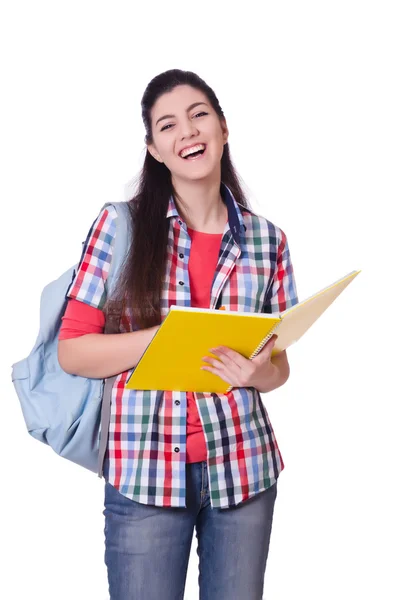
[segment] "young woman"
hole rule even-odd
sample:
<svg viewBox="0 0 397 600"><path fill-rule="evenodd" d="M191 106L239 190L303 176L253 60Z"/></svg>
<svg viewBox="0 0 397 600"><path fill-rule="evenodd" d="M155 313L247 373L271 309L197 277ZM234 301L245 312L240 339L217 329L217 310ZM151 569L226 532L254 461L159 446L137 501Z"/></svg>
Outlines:
<svg viewBox="0 0 397 600"><path fill-rule="evenodd" d="M60 335L59 360L65 371L86 377L105 378L117 375L112 390L111 418L105 464L105 555L111 600L182 600L194 527L198 541L200 600L261 600L278 478L284 466L269 418L260 396L284 384L290 375L286 351L272 358L273 337L252 362L226 346L207 350L219 358L203 356L203 366L234 387L228 394L125 390L125 382L173 304L254 312L280 312L298 302L288 244L284 231L250 209L242 191L229 152L227 123L215 93L203 80L193 73L172 69L155 77L149 84L142 99L142 113L146 134L147 151L136 196L129 203L134 236L117 287L125 303L119 334L103 335L107 297L106 282L118 220L114 207L102 210L88 234L85 256L68 294L69 300Z"/></svg>

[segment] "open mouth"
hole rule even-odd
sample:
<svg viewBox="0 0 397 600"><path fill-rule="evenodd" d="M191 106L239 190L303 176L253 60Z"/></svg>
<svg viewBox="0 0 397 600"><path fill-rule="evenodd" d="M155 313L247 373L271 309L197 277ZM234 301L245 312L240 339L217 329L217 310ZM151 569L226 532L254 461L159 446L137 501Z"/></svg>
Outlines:
<svg viewBox="0 0 397 600"><path fill-rule="evenodd" d="M192 153L185 157L180 157L184 160L192 160L197 159L201 157L205 154L207 146L205 145L204 149L199 150L193 153Z"/></svg>

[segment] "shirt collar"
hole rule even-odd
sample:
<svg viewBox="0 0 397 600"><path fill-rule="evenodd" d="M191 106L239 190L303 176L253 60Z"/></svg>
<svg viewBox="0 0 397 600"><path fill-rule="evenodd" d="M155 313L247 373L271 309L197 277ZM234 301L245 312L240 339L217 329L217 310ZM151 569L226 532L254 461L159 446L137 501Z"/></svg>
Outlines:
<svg viewBox="0 0 397 600"><path fill-rule="evenodd" d="M221 183L220 192L228 210L228 224L234 240L239 245L240 243L241 235L244 234L245 228L243 217L240 208L231 191L222 181ZM173 195L170 196L166 218L174 217L181 219L177 209Z"/></svg>

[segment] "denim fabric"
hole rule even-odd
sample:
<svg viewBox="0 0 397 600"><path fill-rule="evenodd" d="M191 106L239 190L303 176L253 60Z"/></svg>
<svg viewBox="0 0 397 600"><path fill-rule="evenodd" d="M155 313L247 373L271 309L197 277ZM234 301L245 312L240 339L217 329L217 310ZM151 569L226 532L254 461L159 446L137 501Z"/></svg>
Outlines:
<svg viewBox="0 0 397 600"><path fill-rule="evenodd" d="M230 508L211 508L208 484L207 462L186 464L187 508L179 508L147 505L136 502L119 493L109 482L105 482L105 530L105 562L107 566L110 600L183 600L185 584L193 534L195 526L198 542L200 600L262 600L265 570L272 526L274 506L277 494L277 482L265 491L238 505Z"/></svg>

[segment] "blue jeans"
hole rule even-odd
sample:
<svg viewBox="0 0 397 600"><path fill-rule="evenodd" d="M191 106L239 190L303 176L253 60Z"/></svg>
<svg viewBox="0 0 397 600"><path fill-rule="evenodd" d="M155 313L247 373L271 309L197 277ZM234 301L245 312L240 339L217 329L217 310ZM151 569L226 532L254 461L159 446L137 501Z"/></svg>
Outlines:
<svg viewBox="0 0 397 600"><path fill-rule="evenodd" d="M141 504L126 498L109 483L105 482L105 562L107 566L110 600L183 600L189 558L193 534L195 526L198 542L200 600L262 600L265 571L272 525L274 505L277 494L277 483L271 487L235 507L224 509L211 509L210 502L206 461L186 465L187 508L172 508Z"/></svg>

